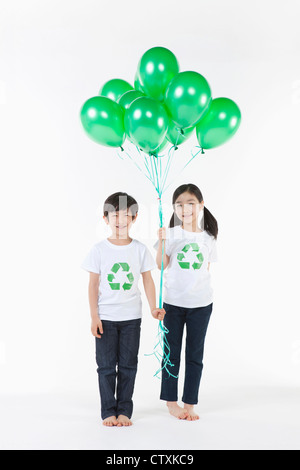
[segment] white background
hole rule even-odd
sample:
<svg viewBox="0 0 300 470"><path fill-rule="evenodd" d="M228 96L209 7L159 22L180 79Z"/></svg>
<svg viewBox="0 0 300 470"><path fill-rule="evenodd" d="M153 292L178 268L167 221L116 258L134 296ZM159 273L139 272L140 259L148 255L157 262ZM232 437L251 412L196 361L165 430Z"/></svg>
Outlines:
<svg viewBox="0 0 300 470"><path fill-rule="evenodd" d="M3 0L0 13L0 38L1 268L0 369L1 430L0 448L193 449L300 448L296 433L300 410L299 232L298 210L299 180L300 44L298 27L299 9L296 1L226 0L123 2L63 0ZM101 212L104 199L114 191L127 191L140 203L140 215L131 233L153 250L158 225L156 193L148 180L127 160L121 160L115 150L94 144L84 133L78 117L84 100L97 94L101 84L112 78L124 78L132 83L139 58L147 49L157 45L171 49L179 60L181 70L195 70L205 76L211 86L214 97L225 96L234 100L242 111L242 124L234 138L224 145L195 158L164 194L165 222L169 220L172 193L179 184L191 182L199 186L207 206L219 222L219 262L211 267L215 292L214 311L208 333L199 405L200 420L196 423L180 422L169 416L159 398L159 380L153 377L158 365L155 358L143 355L152 351L158 326L150 316L144 294L144 315L138 374L136 385L134 425L129 429L105 429L100 422L93 338L91 334L87 293L88 274L80 269L80 263L92 245L107 235ZM194 137L178 155L178 172L197 142ZM153 276L158 287L158 270Z"/></svg>

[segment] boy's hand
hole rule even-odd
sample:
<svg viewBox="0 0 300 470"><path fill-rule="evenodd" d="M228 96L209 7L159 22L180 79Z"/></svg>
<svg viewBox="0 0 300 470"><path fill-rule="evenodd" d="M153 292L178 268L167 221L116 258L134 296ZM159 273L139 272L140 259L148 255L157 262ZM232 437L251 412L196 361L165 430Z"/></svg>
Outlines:
<svg viewBox="0 0 300 470"><path fill-rule="evenodd" d="M158 232L157 232L159 240L159 241L166 240L166 228L164 227L160 227L162 228L159 228Z"/></svg>
<svg viewBox="0 0 300 470"><path fill-rule="evenodd" d="M166 315L165 309L161 308L156 308L152 310L151 313L154 318L161 321L164 319L165 313Z"/></svg>
<svg viewBox="0 0 300 470"><path fill-rule="evenodd" d="M92 318L91 329L92 335L98 338L101 338L101 336L103 333L103 328L102 323L99 317Z"/></svg>

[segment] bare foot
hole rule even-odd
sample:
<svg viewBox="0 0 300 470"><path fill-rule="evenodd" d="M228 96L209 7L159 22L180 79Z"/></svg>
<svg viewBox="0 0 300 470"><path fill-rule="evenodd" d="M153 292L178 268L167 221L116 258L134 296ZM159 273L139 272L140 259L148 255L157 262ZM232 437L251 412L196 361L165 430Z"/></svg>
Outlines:
<svg viewBox="0 0 300 470"><path fill-rule="evenodd" d="M108 426L115 426L119 423L118 422L116 418L116 416L110 416L103 420L103 425Z"/></svg>
<svg viewBox="0 0 300 470"><path fill-rule="evenodd" d="M188 413L186 409L180 407L177 403L178 402L167 402L167 404L170 414L175 417L179 419L186 419Z"/></svg>
<svg viewBox="0 0 300 470"><path fill-rule="evenodd" d="M190 421L194 421L199 419L199 415L197 415L194 411L194 405L184 404L185 409L186 409L188 414L187 415L186 420Z"/></svg>
<svg viewBox="0 0 300 470"><path fill-rule="evenodd" d="M131 426L133 424L131 420L126 416L124 415L119 415L117 421L117 426Z"/></svg>

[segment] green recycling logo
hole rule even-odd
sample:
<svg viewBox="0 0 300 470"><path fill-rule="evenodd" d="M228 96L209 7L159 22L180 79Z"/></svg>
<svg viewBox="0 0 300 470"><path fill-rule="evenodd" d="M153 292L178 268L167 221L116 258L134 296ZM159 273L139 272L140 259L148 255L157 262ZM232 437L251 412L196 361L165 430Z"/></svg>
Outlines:
<svg viewBox="0 0 300 470"><path fill-rule="evenodd" d="M184 246L181 251L177 254L177 258L179 266L183 269L188 269L193 268L194 270L199 269L200 269L203 263L204 259L203 255L200 251L200 249L197 243L189 243ZM190 249L194 252L197 261L195 260L191 265L191 261L183 261L185 258L185 256Z"/></svg>
<svg viewBox="0 0 300 470"><path fill-rule="evenodd" d="M121 284L120 282L116 282L116 276L115 276L120 269L121 267L121 272L125 272L126 274L126 280L122 285L123 291L130 290L134 281L134 277L132 273L128 271L130 270L130 268L128 264L128 263L121 262L119 263L115 263L111 269L111 273L107 274L107 279L112 290L120 290L121 288Z"/></svg>

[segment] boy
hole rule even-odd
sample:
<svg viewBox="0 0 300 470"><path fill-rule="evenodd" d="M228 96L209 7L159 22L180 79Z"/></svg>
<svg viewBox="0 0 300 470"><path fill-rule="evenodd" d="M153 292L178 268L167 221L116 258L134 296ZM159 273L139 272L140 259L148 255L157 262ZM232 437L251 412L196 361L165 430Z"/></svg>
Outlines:
<svg viewBox="0 0 300 470"><path fill-rule="evenodd" d="M90 272L89 291L89 299L91 319L91 330L96 342L96 358L103 424L107 426L130 426L133 407L132 398L137 368L142 310L141 297L138 285L138 277L142 274L144 288L151 312L154 318L163 320L165 313L164 309L156 308L156 294L155 287L150 271L155 268L156 264L147 247L136 239L130 238L129 232L138 215L138 204L134 198L123 192L117 192L108 197L104 203L103 218L111 230L111 236L94 245L80 267Z"/></svg>

